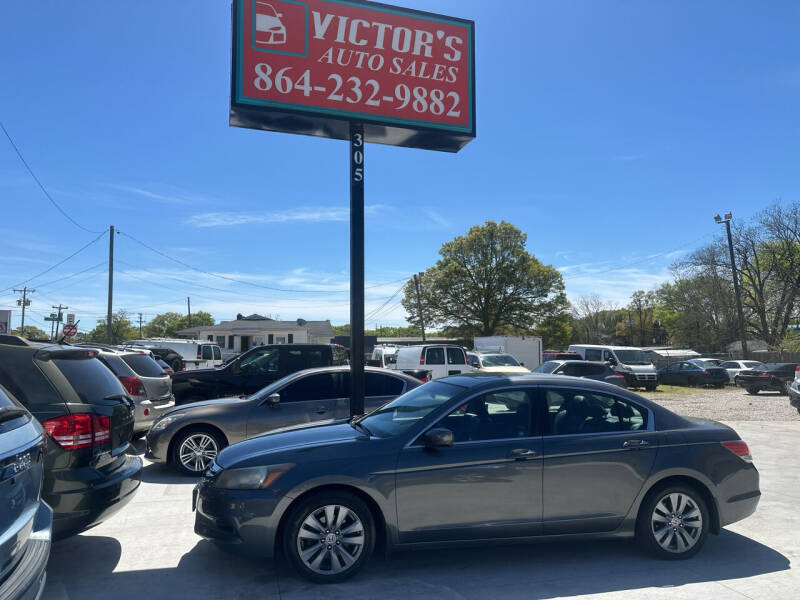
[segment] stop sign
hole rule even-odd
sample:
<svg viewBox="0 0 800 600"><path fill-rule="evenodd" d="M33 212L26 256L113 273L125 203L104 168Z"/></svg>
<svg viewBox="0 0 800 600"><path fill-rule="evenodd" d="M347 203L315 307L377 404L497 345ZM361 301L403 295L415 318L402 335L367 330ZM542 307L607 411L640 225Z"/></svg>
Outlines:
<svg viewBox="0 0 800 600"><path fill-rule="evenodd" d="M72 337L76 334L78 329L76 325L67 323L63 327L62 334L67 337Z"/></svg>

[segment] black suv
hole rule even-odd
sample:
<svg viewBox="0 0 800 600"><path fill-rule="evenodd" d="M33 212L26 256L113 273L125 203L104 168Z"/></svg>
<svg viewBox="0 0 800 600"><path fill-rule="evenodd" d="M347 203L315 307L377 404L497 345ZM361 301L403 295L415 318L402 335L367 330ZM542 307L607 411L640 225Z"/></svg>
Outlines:
<svg viewBox="0 0 800 600"><path fill-rule="evenodd" d="M44 588L46 568L49 556L52 522L52 510L41 498L41 492L44 468L45 440L41 426L9 392L0 386L0 598L15 600L38 598Z"/></svg>
<svg viewBox="0 0 800 600"><path fill-rule="evenodd" d="M252 394L287 375L310 368L341 365L347 364L348 360L347 350L341 346L333 344L310 344L273 344L256 347L238 356L221 367L210 369L202 369L180 372L173 375L173 391L177 404L181 404L223 397Z"/></svg>
<svg viewBox="0 0 800 600"><path fill-rule="evenodd" d="M94 349L28 341L18 336L0 335L0 383L20 401L41 423L49 438L45 462L45 471L42 496L54 511L53 534L55 539L78 533L105 520L126 505L132 498L140 483L142 459L126 454L134 427L134 405L119 380L96 358L98 351Z"/></svg>

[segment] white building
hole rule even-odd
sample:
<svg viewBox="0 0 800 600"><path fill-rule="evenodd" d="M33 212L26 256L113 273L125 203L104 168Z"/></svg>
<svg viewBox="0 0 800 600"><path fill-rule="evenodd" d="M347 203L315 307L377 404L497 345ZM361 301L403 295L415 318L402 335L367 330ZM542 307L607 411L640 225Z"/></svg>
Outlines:
<svg viewBox="0 0 800 600"><path fill-rule="evenodd" d="M299 343L330 343L334 335L330 321L307 321L300 319L293 321L279 321L256 314L246 316L238 315L236 320L223 322L212 326L199 326L181 330L177 333L184 337L210 340L216 342L222 350L224 357L235 355L256 346L268 344Z"/></svg>

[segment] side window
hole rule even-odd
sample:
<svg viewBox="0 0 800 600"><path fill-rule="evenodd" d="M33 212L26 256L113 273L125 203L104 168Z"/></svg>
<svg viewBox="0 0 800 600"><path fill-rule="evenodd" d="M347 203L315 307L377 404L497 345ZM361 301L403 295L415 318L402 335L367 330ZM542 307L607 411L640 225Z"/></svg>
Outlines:
<svg viewBox="0 0 800 600"><path fill-rule="evenodd" d="M293 334L289 333L287 337L288 339L288 343L290 344L294 343L294 338Z"/></svg>
<svg viewBox="0 0 800 600"><path fill-rule="evenodd" d="M339 397L339 393L333 373L324 373L304 377L286 386L279 392L281 397L281 402L315 401Z"/></svg>
<svg viewBox="0 0 800 600"><path fill-rule="evenodd" d="M682 362L680 366L680 370L683 371L690 371L698 368L693 364L688 362Z"/></svg>
<svg viewBox="0 0 800 600"><path fill-rule="evenodd" d="M266 349L260 352L253 352L240 361L239 365L241 369L249 374L277 374L279 371L279 353L278 349Z"/></svg>
<svg viewBox="0 0 800 600"><path fill-rule="evenodd" d="M468 355L469 363L470 365L475 368L480 368L480 363L477 355L471 354Z"/></svg>
<svg viewBox="0 0 800 600"><path fill-rule="evenodd" d="M426 355L426 365L441 365L445 364L444 352L444 348L438 347L428 348Z"/></svg>
<svg viewBox="0 0 800 600"><path fill-rule="evenodd" d="M504 390L483 395L472 399L449 414L435 426L450 429L454 435L454 442L478 441L526 437L532 436L532 400L530 391L521 390Z"/></svg>
<svg viewBox="0 0 800 600"><path fill-rule="evenodd" d="M551 389L546 392L549 428L552 435L559 435L642 430L647 428L647 412L628 401L612 396L587 390Z"/></svg>
<svg viewBox="0 0 800 600"><path fill-rule="evenodd" d="M586 349L585 354L585 360L592 361L597 361L601 360L601 349Z"/></svg>
<svg viewBox="0 0 800 600"><path fill-rule="evenodd" d="M614 356L609 350L603 350L603 356L602 361L607 361L615 357Z"/></svg>
<svg viewBox="0 0 800 600"><path fill-rule="evenodd" d="M232 335L228 336L228 349L234 349L234 337L235 336ZM113 325L113 320L112 323Z"/></svg>
<svg viewBox="0 0 800 600"><path fill-rule="evenodd" d="M463 349L455 347L447 347L446 351L447 353L447 360L448 364L455 364L462 365L466 364L465 355Z"/></svg>
<svg viewBox="0 0 800 600"><path fill-rule="evenodd" d="M397 377L386 375L379 373L367 372L365 375L365 396L369 397L382 396L393 396L400 395L404 388L404 382Z"/></svg>
<svg viewBox="0 0 800 600"><path fill-rule="evenodd" d="M204 345L200 348L202 348L202 359L205 360L212 360L213 358L213 353L212 346L208 345Z"/></svg>
<svg viewBox="0 0 800 600"><path fill-rule="evenodd" d="M219 346L213 346L213 356L215 360L221 360L221 350Z"/></svg>
<svg viewBox="0 0 800 600"><path fill-rule="evenodd" d="M731 369L739 368L737 363L729 361L727 362L723 362L720 366L720 368Z"/></svg>
<svg viewBox="0 0 800 600"><path fill-rule="evenodd" d="M558 372L561 374L571 376L577 376L579 377L584 375L584 372L582 368L582 365L573 363L568 363L563 365L562 369Z"/></svg>
<svg viewBox="0 0 800 600"><path fill-rule="evenodd" d="M587 375L601 375L605 373L606 367L602 365L586 365Z"/></svg>

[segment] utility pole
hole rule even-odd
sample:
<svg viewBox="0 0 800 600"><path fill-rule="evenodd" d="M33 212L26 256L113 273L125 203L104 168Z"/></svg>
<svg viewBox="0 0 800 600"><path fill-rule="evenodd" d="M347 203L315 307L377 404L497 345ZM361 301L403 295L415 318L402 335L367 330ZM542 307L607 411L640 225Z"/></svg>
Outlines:
<svg viewBox="0 0 800 600"><path fill-rule="evenodd" d="M35 292L35 289L28 289L26 286L22 289L13 289L14 293L22 293L22 298L17 300L17 305L21 307L21 316L20 337L24 337L24 329L25 313L26 307L30 305L31 301L27 297L27 295Z"/></svg>
<svg viewBox="0 0 800 600"><path fill-rule="evenodd" d="M422 306L421 302L420 283L419 281L421 274L414 274L413 277L415 285L416 291L418 312L418 316L420 324L422 335L422 342L426 341L425 327Z"/></svg>
<svg viewBox="0 0 800 600"><path fill-rule="evenodd" d="M62 311L68 309L68 306L63 306L60 304L57 306L52 306L50 307L57 310L58 319L55 323L55 335L51 338L55 340L58 336L59 328L62 316Z"/></svg>
<svg viewBox="0 0 800 600"><path fill-rule="evenodd" d="M733 214L729 212L724 215L724 218L717 214L714 218L718 224L724 223L726 227L727 238L729 250L734 290L736 296L740 338L742 347L742 360L748 360L748 353L745 323L740 289L735 261L730 222Z"/></svg>
<svg viewBox="0 0 800 600"><path fill-rule="evenodd" d="M115 227L111 224L109 231L109 241L108 282L107 324L107 339L109 344L113 344L113 330L112 326L113 322L112 318L113 308L113 267L114 245Z"/></svg>
<svg viewBox="0 0 800 600"><path fill-rule="evenodd" d="M187 302L188 322L188 326L190 329L191 325L191 312L190 301L190 297L187 297Z"/></svg>
<svg viewBox="0 0 800 600"><path fill-rule="evenodd" d="M142 330L142 313L138 313L138 316L140 339L143 337Z"/></svg>

